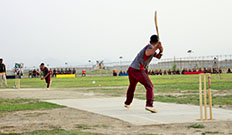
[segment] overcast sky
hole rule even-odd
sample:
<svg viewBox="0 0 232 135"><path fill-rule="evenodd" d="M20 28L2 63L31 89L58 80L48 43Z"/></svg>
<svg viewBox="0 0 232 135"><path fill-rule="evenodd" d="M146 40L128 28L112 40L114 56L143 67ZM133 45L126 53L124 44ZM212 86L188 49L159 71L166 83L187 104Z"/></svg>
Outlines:
<svg viewBox="0 0 232 135"><path fill-rule="evenodd" d="M8 67L12 67L15 62L24 62L26 66L37 66L42 62L48 63L52 66L63 65L66 61L71 65L87 64L89 59L93 61L102 60L106 62L119 61L119 56L123 56L123 60L132 60L136 55L149 41L149 37L155 33L154 18L154 11L158 10L158 20L160 35L164 48L164 58L181 57L188 57L187 50L191 49L194 51L193 56L217 55L232 54L232 0L0 0L0 57L4 58L5 62Z"/></svg>

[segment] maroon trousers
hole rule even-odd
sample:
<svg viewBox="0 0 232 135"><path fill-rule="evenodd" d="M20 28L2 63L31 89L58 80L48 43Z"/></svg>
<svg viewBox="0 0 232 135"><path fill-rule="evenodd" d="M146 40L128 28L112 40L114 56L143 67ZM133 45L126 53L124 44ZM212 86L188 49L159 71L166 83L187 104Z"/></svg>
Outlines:
<svg viewBox="0 0 232 135"><path fill-rule="evenodd" d="M47 82L47 88L49 88L51 80L51 76L50 75L46 78L45 79L46 84Z"/></svg>
<svg viewBox="0 0 232 135"><path fill-rule="evenodd" d="M153 86L149 77L146 71L142 70L138 70L130 67L128 70L128 72L129 80L130 84L127 91L127 98L125 102L126 105L130 105L133 99L136 86L139 81L146 89L146 106L153 107L153 101L154 97L153 92Z"/></svg>

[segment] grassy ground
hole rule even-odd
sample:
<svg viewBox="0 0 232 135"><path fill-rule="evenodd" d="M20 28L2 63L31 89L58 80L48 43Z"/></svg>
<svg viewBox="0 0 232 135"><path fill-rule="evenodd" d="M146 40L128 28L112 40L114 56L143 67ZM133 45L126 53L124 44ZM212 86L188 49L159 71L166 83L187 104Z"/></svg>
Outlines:
<svg viewBox="0 0 232 135"><path fill-rule="evenodd" d="M52 78L52 87L55 88L66 88L87 87L96 87L103 86L101 87L110 86L108 87L117 86L128 86L129 82L127 76L118 77L108 76L98 76L96 77L88 77L66 78ZM183 90L197 90L198 88L198 75L164 75L162 76L150 76L151 79L155 87L153 88L159 92L175 92L173 91L179 92ZM212 75L212 88L215 90L232 90L232 74L223 74L219 75ZM23 78L25 79L21 79L21 87L24 88L44 88L45 86L45 82L40 80L39 78ZM14 84L14 80L8 80L9 88L13 88ZM95 81L95 83L91 82Z"/></svg>
<svg viewBox="0 0 232 135"><path fill-rule="evenodd" d="M48 109L64 107L65 106L62 106L50 103L44 102L38 101L40 100L32 99L0 99L0 114L6 113L7 112L20 111L25 110Z"/></svg>
<svg viewBox="0 0 232 135"><path fill-rule="evenodd" d="M170 103L187 104L191 104L198 105L199 103L199 95L195 94L191 94L193 95L178 95L180 96L176 95L175 96L171 95L159 95L155 96L155 101L165 102ZM228 95L224 96L213 96L212 101L213 105L232 105L232 95ZM141 99L145 100L145 95L140 94L136 94L138 95L135 95L135 97Z"/></svg>
<svg viewBox="0 0 232 135"><path fill-rule="evenodd" d="M155 93L164 93L167 95L158 95L154 97L156 101L177 103L186 104L198 104L199 97L198 96L198 75L165 75L163 76L150 76L154 86ZM107 76L101 77L88 77L66 78L52 78L52 88L68 88L85 87L90 89L83 91L85 92L89 92L87 91L103 93L112 96L123 96L129 83L127 76L119 77ZM212 77L212 89L219 92L223 90L232 91L232 74L223 74L217 75L213 74ZM44 88L46 83L38 78L26 78L21 80L21 88ZM230 94L218 95L213 96L213 104L220 105L232 105L232 98L231 91ZM135 97L141 99L145 99L145 89L139 84L136 90ZM8 80L9 84L9 87L13 87L14 80ZM109 88L103 88L97 89L94 87L111 87ZM181 93L181 95L173 95L173 93ZM118 86L126 86L123 88L118 88Z"/></svg>

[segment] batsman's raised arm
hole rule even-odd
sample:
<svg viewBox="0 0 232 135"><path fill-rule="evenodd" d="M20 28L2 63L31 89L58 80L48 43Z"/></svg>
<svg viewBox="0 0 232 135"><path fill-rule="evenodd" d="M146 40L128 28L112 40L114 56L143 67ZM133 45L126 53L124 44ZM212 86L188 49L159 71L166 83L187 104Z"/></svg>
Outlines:
<svg viewBox="0 0 232 135"><path fill-rule="evenodd" d="M156 51L157 50L159 49L161 53L163 50L163 48L161 42L153 43L151 41L151 45L154 47L152 49L148 49L145 51L145 55L148 56L149 56L153 55Z"/></svg>

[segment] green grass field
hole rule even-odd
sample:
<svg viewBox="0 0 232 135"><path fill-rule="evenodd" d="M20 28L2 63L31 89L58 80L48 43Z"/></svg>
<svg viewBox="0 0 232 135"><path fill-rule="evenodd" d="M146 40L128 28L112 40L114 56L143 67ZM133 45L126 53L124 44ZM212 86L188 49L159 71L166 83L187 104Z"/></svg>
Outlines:
<svg viewBox="0 0 232 135"><path fill-rule="evenodd" d="M198 79L199 75L165 75L161 76L150 76L154 86L155 93L164 93L167 95L158 95L154 97L156 101L177 103L184 104L198 104L198 98L199 100L198 93L199 86ZM94 92L103 93L107 95L114 96L124 96L125 94L126 88L129 84L128 77L126 76L120 77L106 76L91 77L87 77L67 78L52 78L52 88L74 88L83 87L90 88L82 92L90 92L88 91ZM232 90L232 74L212 74L212 89L219 92L223 90L230 91ZM42 81L38 78L25 78L21 80L21 88L45 88L45 84L44 80ZM227 94L225 95L221 95L213 96L213 104L222 105L232 105L232 94ZM135 93L135 97L141 99L145 99L145 89L139 84L137 88ZM8 80L9 88L13 88L14 80ZM173 93L180 93L183 95L173 95ZM124 88L120 88L119 86L125 86ZM101 88L103 87L110 87L108 88ZM100 89L96 89L97 86ZM91 82L95 81L95 83Z"/></svg>
<svg viewBox="0 0 232 135"><path fill-rule="evenodd" d="M63 106L62 106L50 103L44 102L34 99L1 99L0 97L0 115L8 112L18 111L29 110L47 109L58 108L65 107Z"/></svg>
<svg viewBox="0 0 232 135"><path fill-rule="evenodd" d="M118 77L108 76L102 76L98 77L88 77L66 78L52 78L52 88L66 88L87 87L100 87L98 86L105 87L124 86L128 86L129 82L127 76ZM150 76L151 80L154 85L154 89L159 92L172 92L176 91L176 92L184 90L198 90L198 75L165 75L161 76ZM232 74L223 74L219 75L212 75L212 89L217 90L232 90ZM38 78L23 78L25 79L21 79L21 88L44 88L45 84L44 80L42 81ZM9 81L8 79L9 88L13 88L14 84L14 80L10 79ZM91 82L95 81L96 83L94 84Z"/></svg>

